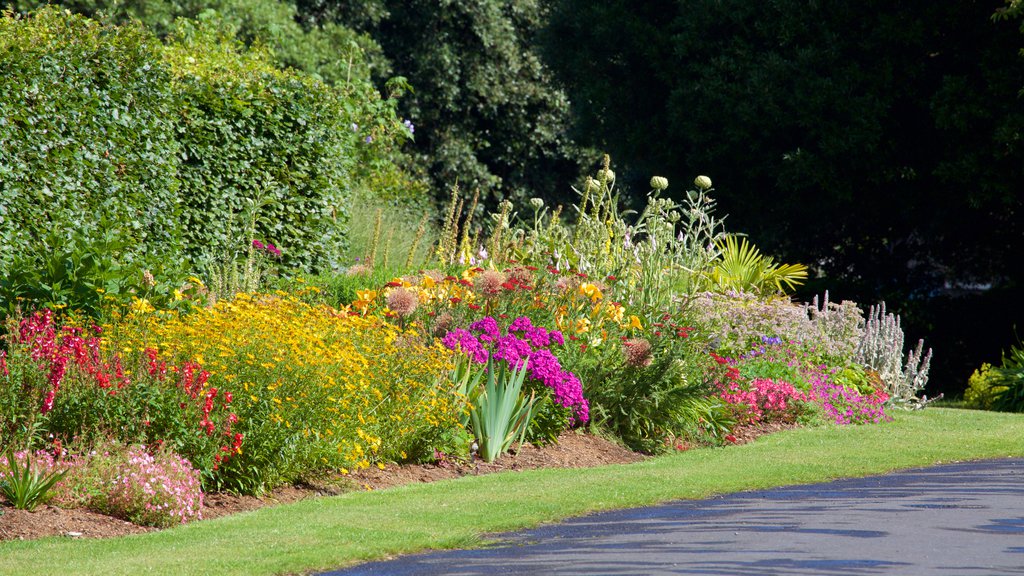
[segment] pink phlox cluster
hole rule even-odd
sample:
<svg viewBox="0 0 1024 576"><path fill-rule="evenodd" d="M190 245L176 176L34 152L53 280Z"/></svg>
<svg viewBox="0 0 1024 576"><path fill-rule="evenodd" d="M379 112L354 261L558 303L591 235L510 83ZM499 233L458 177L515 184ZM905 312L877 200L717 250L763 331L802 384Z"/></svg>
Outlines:
<svg viewBox="0 0 1024 576"><path fill-rule="evenodd" d="M201 518L203 498L199 471L194 468L188 460L171 454L156 458L141 447L134 447L129 450L126 461L109 483L106 496L106 507L117 516L130 518L144 524L159 526L167 526Z"/></svg>
<svg viewBox="0 0 1024 576"><path fill-rule="evenodd" d="M502 334L497 321L492 317L486 317L471 324L470 330L456 329L449 332L442 338L442 344L452 350L460 351L479 364L485 363L492 354L488 349L488 345L493 348L493 358L519 368L524 360L528 360L527 376L552 390L555 402L573 411L573 424L585 423L589 418L589 406L582 392L582 384L574 374L563 369L558 359L548 348L554 344L562 345L564 341L561 333L533 325L528 317L519 317L512 321L506 334Z"/></svg>
<svg viewBox="0 0 1024 576"><path fill-rule="evenodd" d="M889 397L884 391L878 390L871 394L865 395L856 390L831 381L824 373L812 380L812 392L821 404L825 412L833 422L840 425L870 423L877 423L892 419L885 411L885 403Z"/></svg>
<svg viewBox="0 0 1024 576"><path fill-rule="evenodd" d="M804 403L809 400L808 396L798 390L788 382L763 378L759 378L751 381L746 388L735 381L730 382L720 393L720 397L728 403L743 408L750 422L759 422L776 417L784 417L792 409L798 408L800 403Z"/></svg>
<svg viewBox="0 0 1024 576"><path fill-rule="evenodd" d="M476 336L467 330L459 328L448 332L442 339L442 344L451 350L460 351L465 354L476 363L481 364L485 363L489 357L489 353Z"/></svg>

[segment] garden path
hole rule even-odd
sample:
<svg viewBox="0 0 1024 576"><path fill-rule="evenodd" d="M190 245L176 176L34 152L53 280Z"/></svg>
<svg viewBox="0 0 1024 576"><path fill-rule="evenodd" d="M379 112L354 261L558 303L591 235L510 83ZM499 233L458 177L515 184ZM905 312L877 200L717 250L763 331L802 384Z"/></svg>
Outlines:
<svg viewBox="0 0 1024 576"><path fill-rule="evenodd" d="M735 494L697 501L680 501L653 507L601 513L527 531L497 536L494 546L479 550L458 550L410 556L327 573L321 576L404 575L608 574L613 575L694 574L715 575L807 575L948 574L952 576L1024 574L1024 459L1006 459L935 466L872 477Z"/></svg>

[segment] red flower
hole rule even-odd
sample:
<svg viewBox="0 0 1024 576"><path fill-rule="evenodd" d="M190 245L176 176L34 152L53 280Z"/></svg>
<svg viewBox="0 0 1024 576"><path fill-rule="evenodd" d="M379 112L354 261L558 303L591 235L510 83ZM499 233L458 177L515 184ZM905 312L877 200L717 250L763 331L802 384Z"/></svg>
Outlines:
<svg viewBox="0 0 1024 576"><path fill-rule="evenodd" d="M397 281L390 281L384 285L386 286L384 287L397 287L402 286L402 283Z"/></svg>
<svg viewBox="0 0 1024 576"><path fill-rule="evenodd" d="M733 443L737 443L737 439L734 435L730 434L724 437L724 439L728 442Z"/></svg>
<svg viewBox="0 0 1024 576"><path fill-rule="evenodd" d="M469 305L468 303L468 307L473 310L477 310L481 309L481 306L474 304L470 303Z"/></svg>

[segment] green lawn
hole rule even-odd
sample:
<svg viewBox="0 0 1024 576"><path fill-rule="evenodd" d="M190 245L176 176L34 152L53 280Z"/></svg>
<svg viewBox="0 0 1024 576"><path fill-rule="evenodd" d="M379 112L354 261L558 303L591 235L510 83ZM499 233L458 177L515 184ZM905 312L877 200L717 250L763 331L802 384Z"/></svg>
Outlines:
<svg viewBox="0 0 1024 576"><path fill-rule="evenodd" d="M310 500L195 524L161 532L109 540L73 540L54 538L37 541L0 543L0 574L227 574L250 575L312 572L429 548L471 547L480 543L483 534L529 527L595 511L652 504L673 499L701 498L714 494L882 473L896 469L956 461L1024 455L1024 415L932 408L919 412L898 414L894 422L859 427L803 429L778 433L743 446L696 450L633 464L578 470L546 470L505 473Z"/></svg>

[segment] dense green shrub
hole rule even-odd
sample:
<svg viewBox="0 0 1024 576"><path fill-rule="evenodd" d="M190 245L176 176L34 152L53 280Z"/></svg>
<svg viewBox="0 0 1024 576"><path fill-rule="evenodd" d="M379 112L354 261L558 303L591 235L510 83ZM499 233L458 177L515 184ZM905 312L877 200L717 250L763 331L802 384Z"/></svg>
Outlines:
<svg viewBox="0 0 1024 576"><path fill-rule="evenodd" d="M233 37L234 29L213 14L202 22L178 21L164 45L137 23L117 26L47 7L27 16L6 12L0 22L0 237L6 249L0 253L0 310L23 306L62 306L95 314L106 296L143 296L148 284L164 282L164 295L180 286L183 271L207 272L243 257L253 239L271 243L281 250L278 268L324 269L342 257L346 233L348 196L355 180L389 189L413 184L390 160L413 129L395 117L395 100L382 98L365 79L334 88L305 73L276 69L272 54L258 46L247 48Z"/></svg>
<svg viewBox="0 0 1024 576"><path fill-rule="evenodd" d="M138 26L110 27L47 7L31 17L17 18L7 13L0 20L0 244L0 270L4 270L18 254L46 255L59 249L74 234L87 241L99 240L110 227L116 228L128 250L120 255L125 261L145 260L161 262L176 258L181 244L178 197L178 154L169 71L159 58L160 43Z"/></svg>
<svg viewBox="0 0 1024 576"><path fill-rule="evenodd" d="M183 232L190 258L203 266L227 253L243 250L252 239L269 240L282 250L284 263L308 269L320 268L343 245L346 214L347 172L358 144L357 135L350 127L350 106L341 93L303 74L275 69L268 55L257 48L249 49L209 25L181 21L163 54L173 73L172 83L176 97L177 136L181 145L180 170Z"/></svg>

